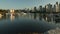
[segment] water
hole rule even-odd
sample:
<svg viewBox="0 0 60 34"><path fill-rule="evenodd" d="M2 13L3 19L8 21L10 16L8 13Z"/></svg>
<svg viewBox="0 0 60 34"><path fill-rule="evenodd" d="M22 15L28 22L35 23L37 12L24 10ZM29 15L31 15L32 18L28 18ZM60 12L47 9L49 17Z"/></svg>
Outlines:
<svg viewBox="0 0 60 34"><path fill-rule="evenodd" d="M42 31L43 32L43 31L46 31L48 28L52 28L53 27L54 29L56 24L53 23L53 24L52 23L49 23L47 22L48 19L45 19L45 16L43 16L44 14L40 14L40 13L24 13L22 14L22 13L19 13L15 16L11 14L11 16L8 16L6 15L6 16L0 16L0 30L2 34L3 32L6 33L7 32L11 33L12 32L14 33L14 32L19 32L20 30L23 31L26 30L26 27L23 26L24 25L28 27L27 30L29 30L30 27L32 27L32 31L34 31L35 30L36 33L37 31L41 32ZM40 21L45 21L40 23ZM23 29L23 27L24 27L24 30L21 30L21 29ZM26 24L29 24L28 26ZM51 25L52 27L49 26ZM37 30L35 30L36 28ZM46 23L43 22L46 22ZM30 25L30 24L32 24ZM44 27L42 28L42 27ZM39 29L41 29L39 30ZM4 31L4 30L6 30ZM40 30L42 30L40 31ZM22 26L21 26L22 25ZM34 26L33 25L34 25ZM41 27L40 27L41 26ZM40 28L39 28L40 27ZM38 28L38 29L37 29ZM11 31L12 30L12 31ZM31 31L31 30L30 30ZM10 31L10 32L9 31ZM14 31L14 32L13 31Z"/></svg>

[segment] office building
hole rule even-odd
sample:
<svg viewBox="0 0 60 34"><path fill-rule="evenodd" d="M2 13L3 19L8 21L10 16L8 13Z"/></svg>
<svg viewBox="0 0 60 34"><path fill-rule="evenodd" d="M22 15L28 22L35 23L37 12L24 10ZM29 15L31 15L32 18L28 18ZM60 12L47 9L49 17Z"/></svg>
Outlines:
<svg viewBox="0 0 60 34"><path fill-rule="evenodd" d="M46 5L46 12L52 12L52 5L50 3Z"/></svg>
<svg viewBox="0 0 60 34"><path fill-rule="evenodd" d="M59 4L59 13L60 11L60 2Z"/></svg>
<svg viewBox="0 0 60 34"><path fill-rule="evenodd" d="M38 11L37 10L36 6L35 8L34 6L34 12Z"/></svg>
<svg viewBox="0 0 60 34"><path fill-rule="evenodd" d="M53 12L56 12L56 6L54 4L53 8Z"/></svg>
<svg viewBox="0 0 60 34"><path fill-rule="evenodd" d="M11 8L10 13L14 13L14 9L12 9Z"/></svg>
<svg viewBox="0 0 60 34"><path fill-rule="evenodd" d="M57 1L55 5L56 7L56 12L59 12L59 5Z"/></svg>
<svg viewBox="0 0 60 34"><path fill-rule="evenodd" d="M39 11L42 12L43 8L42 10L42 6L39 6Z"/></svg>

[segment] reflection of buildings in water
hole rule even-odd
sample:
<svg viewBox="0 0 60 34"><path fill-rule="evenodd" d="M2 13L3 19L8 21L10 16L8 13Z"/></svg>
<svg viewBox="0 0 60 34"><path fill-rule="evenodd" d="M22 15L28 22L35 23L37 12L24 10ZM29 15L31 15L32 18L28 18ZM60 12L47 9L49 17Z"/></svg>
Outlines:
<svg viewBox="0 0 60 34"><path fill-rule="evenodd" d="M50 14L39 14L39 20L47 21L47 22L51 21L51 16L48 15Z"/></svg>
<svg viewBox="0 0 60 34"><path fill-rule="evenodd" d="M36 19L36 13L34 13L34 19Z"/></svg>
<svg viewBox="0 0 60 34"><path fill-rule="evenodd" d="M14 10L15 9L11 9L10 12L10 18L12 22L15 18L14 13L15 15Z"/></svg>
<svg viewBox="0 0 60 34"><path fill-rule="evenodd" d="M43 14L40 14L39 12L39 20L42 20L43 18Z"/></svg>
<svg viewBox="0 0 60 34"><path fill-rule="evenodd" d="M22 16L26 16L27 14L26 13L22 13Z"/></svg>
<svg viewBox="0 0 60 34"><path fill-rule="evenodd" d="M12 13L10 17L10 18L12 22L15 18L15 17Z"/></svg>
<svg viewBox="0 0 60 34"><path fill-rule="evenodd" d="M46 22L48 20L46 16Z"/></svg>
<svg viewBox="0 0 60 34"><path fill-rule="evenodd" d="M1 20L2 16L0 13L0 18Z"/></svg>
<svg viewBox="0 0 60 34"><path fill-rule="evenodd" d="M41 14L39 12L39 20L41 20Z"/></svg>

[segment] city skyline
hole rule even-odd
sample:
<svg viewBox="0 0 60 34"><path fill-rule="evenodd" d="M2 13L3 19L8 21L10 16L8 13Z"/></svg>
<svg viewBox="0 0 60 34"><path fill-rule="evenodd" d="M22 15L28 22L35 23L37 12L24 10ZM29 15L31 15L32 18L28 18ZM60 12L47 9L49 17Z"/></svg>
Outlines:
<svg viewBox="0 0 60 34"><path fill-rule="evenodd" d="M4 0L0 0L0 9L20 9L29 8L33 8L34 6L39 7L40 5L44 6L49 3L54 4L57 2L59 2L60 3L59 1L60 1L60 0Z"/></svg>

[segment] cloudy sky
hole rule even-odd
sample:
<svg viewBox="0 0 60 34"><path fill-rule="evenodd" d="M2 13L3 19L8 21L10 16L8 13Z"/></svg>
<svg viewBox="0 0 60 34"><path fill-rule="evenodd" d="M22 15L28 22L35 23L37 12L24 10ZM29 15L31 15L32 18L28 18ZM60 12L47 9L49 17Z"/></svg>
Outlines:
<svg viewBox="0 0 60 34"><path fill-rule="evenodd" d="M60 0L0 0L0 9L20 9L27 8L31 8L35 6L38 7L39 5L43 5L43 6L49 3L54 4L58 1L59 3Z"/></svg>

